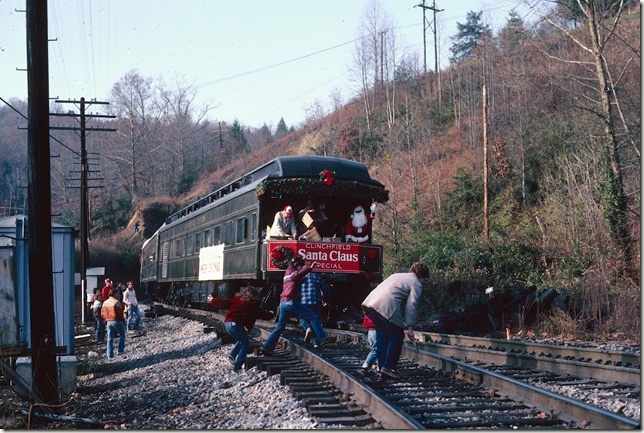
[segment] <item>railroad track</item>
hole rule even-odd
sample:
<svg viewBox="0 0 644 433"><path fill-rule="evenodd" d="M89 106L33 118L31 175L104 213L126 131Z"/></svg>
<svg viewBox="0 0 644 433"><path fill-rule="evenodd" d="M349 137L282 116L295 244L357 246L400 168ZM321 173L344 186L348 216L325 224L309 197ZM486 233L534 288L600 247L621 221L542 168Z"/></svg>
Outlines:
<svg viewBox="0 0 644 433"><path fill-rule="evenodd" d="M342 330L329 330L338 337L337 343L312 351L303 343L300 332L292 332L298 327L290 327L280 342L280 349L271 357L248 357L247 368L254 366L271 374L280 374L281 382L290 387L294 396L302 401L317 422L359 427L416 428L597 428L605 429L639 428L639 421L557 394L534 384L540 381L574 383L580 379L566 375L548 374L530 369L488 364L480 360L475 365L444 356L424 349L426 342L405 345L398 369L401 380L378 380L374 373L363 373L360 368L368 351L361 332ZM208 328L226 336L222 325L215 325L225 317L216 313L167 307L180 314L206 323ZM254 335L266 338L273 324L268 322L259 322Z"/></svg>

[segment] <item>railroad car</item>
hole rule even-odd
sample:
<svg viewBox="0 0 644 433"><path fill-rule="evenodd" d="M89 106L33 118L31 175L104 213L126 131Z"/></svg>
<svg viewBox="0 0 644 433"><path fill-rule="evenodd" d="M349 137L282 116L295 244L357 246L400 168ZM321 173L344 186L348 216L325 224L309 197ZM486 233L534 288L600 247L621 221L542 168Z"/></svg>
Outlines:
<svg viewBox="0 0 644 433"><path fill-rule="evenodd" d="M226 298L230 296L240 287L249 285L256 288L265 309L274 309L279 301L284 270L289 259L297 253L309 262L317 261L320 266L316 269L332 287L331 308L325 310L326 319L336 320L344 313L359 313L359 304L374 285L382 281L382 246L371 242L361 243L345 242L345 227L352 210L359 204L367 211L373 203L386 203L389 193L380 182L371 178L365 165L358 162L334 157L312 156L286 156L276 158L170 215L162 226L143 244L141 262L141 286L155 299L177 305L206 307L208 294ZM288 205L293 206L295 219L310 199L324 207L326 232L313 241L271 237L269 232L276 213Z"/></svg>

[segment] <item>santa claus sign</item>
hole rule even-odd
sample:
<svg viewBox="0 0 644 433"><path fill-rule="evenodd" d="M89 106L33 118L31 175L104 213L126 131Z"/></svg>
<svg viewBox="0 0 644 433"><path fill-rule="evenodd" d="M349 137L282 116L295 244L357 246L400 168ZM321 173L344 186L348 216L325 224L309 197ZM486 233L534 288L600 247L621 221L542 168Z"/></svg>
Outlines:
<svg viewBox="0 0 644 433"><path fill-rule="evenodd" d="M374 219L375 213L375 203L373 203L370 208L371 212L368 216L362 204L354 207L349 219L347 222L345 229L345 240L349 242L366 243L370 242L370 235L369 224Z"/></svg>

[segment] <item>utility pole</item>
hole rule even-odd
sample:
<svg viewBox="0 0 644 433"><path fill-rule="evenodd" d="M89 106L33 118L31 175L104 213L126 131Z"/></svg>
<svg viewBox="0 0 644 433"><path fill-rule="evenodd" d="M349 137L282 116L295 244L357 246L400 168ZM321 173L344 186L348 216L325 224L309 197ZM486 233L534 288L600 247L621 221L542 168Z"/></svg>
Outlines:
<svg viewBox="0 0 644 433"><path fill-rule="evenodd" d="M219 126L219 133L220 149L223 149L223 137L222 132L221 121L218 122Z"/></svg>
<svg viewBox="0 0 644 433"><path fill-rule="evenodd" d="M56 358L56 347L52 264L50 158L48 106L49 102L48 63L47 0L26 0L27 63L28 83L28 207L29 289L31 337L32 395L47 404L57 404L59 400Z"/></svg>
<svg viewBox="0 0 644 433"><path fill-rule="evenodd" d="M483 185L483 190L484 198L483 196L484 230L484 240L489 241L489 220L488 197L488 159L487 152L488 154L487 120L487 104L486 85L483 84L482 94L483 104Z"/></svg>
<svg viewBox="0 0 644 433"><path fill-rule="evenodd" d="M436 9L436 0L433 0L432 6L426 6L425 1L427 0L423 0L421 4L414 6L422 8L423 12L423 41L424 51L424 72L427 73L426 39L426 31L428 27L432 30L434 37L435 65L435 69L434 70L437 75L438 85L439 107L440 109L442 101L440 75L438 54L437 45L437 31L436 14L445 10L443 9ZM433 19L431 23L426 19L426 10L430 10L433 11Z"/></svg>
<svg viewBox="0 0 644 433"><path fill-rule="evenodd" d="M113 128L88 128L86 125L87 119L98 118L114 118L117 116L94 114L86 114L86 109L88 105L98 104L99 105L108 105L108 102L92 101L88 103L83 96L80 101L70 100L56 100L57 103L69 103L78 104L80 115L73 112L63 113L50 113L51 116L55 116L78 117L80 127L68 126L55 126L50 128L56 130L71 130L79 132L80 140L80 178L66 179L68 180L80 180L80 221L81 285L81 320L84 324L86 320L85 313L87 303L86 296L87 281L86 272L89 255L88 241L89 235L89 216L88 193L89 188L98 188L101 186L88 186L88 180L104 180L101 178L88 178L88 173L96 171L90 171L86 147L86 140L87 132L96 131L107 131L112 132L117 130Z"/></svg>

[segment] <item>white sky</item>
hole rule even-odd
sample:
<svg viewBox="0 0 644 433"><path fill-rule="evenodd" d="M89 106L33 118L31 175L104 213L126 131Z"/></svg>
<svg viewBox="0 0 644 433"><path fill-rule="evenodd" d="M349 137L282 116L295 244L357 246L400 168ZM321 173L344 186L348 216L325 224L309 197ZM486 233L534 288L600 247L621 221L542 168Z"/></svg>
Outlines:
<svg viewBox="0 0 644 433"><path fill-rule="evenodd" d="M143 76L170 82L179 77L198 86L197 107L208 103L217 107L209 113L209 119L231 121L236 117L243 125L260 126L264 123L274 127L282 116L288 125L297 125L305 119L305 108L317 99L328 107L333 88L339 90L344 103L355 93L348 72L355 40L369 0L282 0L278 1L200 0L180 1L156 0L48 0L49 37L59 39L49 45L50 93L51 97L107 100L111 88L128 70L137 69ZM25 9L25 0L0 0L0 97L7 98L27 98L27 73L15 70L26 67L25 14L15 9ZM485 10L484 17L496 31L507 19L508 11L514 8L524 17L528 15L520 0L437 0L437 6L446 10L438 14L441 66L448 65L450 38L456 31L456 21L464 23L467 10ZM416 6L422 0L380 0L381 7L392 18L399 42L406 52L416 51L422 67L422 10ZM428 30L427 69L434 66L432 32Z"/></svg>

